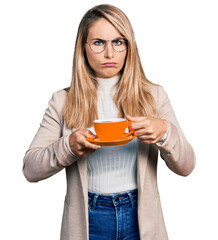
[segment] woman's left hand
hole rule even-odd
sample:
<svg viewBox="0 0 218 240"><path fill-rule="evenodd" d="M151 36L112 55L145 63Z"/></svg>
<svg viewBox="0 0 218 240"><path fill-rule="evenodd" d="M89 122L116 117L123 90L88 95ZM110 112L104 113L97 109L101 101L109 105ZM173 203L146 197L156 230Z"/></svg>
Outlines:
<svg viewBox="0 0 218 240"><path fill-rule="evenodd" d="M166 120L157 118L149 117L132 117L128 115L127 114L126 119L131 120L134 122L128 126L132 130L134 130L134 133L138 138L141 142L148 144L154 144L161 140L164 136L167 131L168 127L168 124Z"/></svg>

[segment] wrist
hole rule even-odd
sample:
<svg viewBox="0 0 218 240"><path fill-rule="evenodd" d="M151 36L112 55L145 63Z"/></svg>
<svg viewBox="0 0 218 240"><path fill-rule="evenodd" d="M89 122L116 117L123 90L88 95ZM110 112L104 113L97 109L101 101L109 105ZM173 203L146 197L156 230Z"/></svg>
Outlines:
<svg viewBox="0 0 218 240"><path fill-rule="evenodd" d="M161 145L164 143L167 138L168 132L168 124L166 120L167 128L166 126L166 131L164 135L161 140L160 140L156 143L159 143Z"/></svg>
<svg viewBox="0 0 218 240"><path fill-rule="evenodd" d="M65 145L67 149L71 154L71 155L76 156L73 152L70 147L69 140L70 135L69 134L66 138Z"/></svg>

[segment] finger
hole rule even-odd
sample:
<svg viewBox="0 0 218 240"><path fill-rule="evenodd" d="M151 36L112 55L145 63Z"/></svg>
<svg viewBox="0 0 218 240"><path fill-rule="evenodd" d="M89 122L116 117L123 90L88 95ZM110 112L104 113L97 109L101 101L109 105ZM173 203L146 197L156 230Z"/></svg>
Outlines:
<svg viewBox="0 0 218 240"><path fill-rule="evenodd" d="M150 144L155 144L156 142L152 140L138 140L141 142L145 144L152 145Z"/></svg>
<svg viewBox="0 0 218 240"><path fill-rule="evenodd" d="M126 116L127 120L132 121L134 121L129 125L128 126L128 127L130 131L133 130L142 128L144 126L143 121L144 120L146 119L143 117L132 117L129 115L128 115Z"/></svg>
<svg viewBox="0 0 218 240"><path fill-rule="evenodd" d="M85 149L87 150L82 150L77 152L77 156L85 158L86 157L90 155L96 151L92 149Z"/></svg>
<svg viewBox="0 0 218 240"><path fill-rule="evenodd" d="M157 141L152 138L147 137L143 136L144 137L138 137L139 141L146 144L155 144Z"/></svg>
<svg viewBox="0 0 218 240"><path fill-rule="evenodd" d="M148 123L146 119L141 120L143 121L134 122L131 124L131 128L134 130L141 130L145 132L147 132L149 127Z"/></svg>
<svg viewBox="0 0 218 240"><path fill-rule="evenodd" d="M80 156L83 155L84 150L90 149L93 150L99 149L102 147L95 144L93 144L87 141L85 136L83 135L85 131L84 130L80 130L80 133L78 130L78 132L74 134L74 141L73 139L71 143L70 141L70 146L72 150L75 154ZM77 134L78 133L80 134Z"/></svg>
<svg viewBox="0 0 218 240"><path fill-rule="evenodd" d="M88 132L86 136L87 137L93 138L93 139L97 137L95 136L97 135L93 134L89 129Z"/></svg>
<svg viewBox="0 0 218 240"><path fill-rule="evenodd" d="M142 120L146 118L144 117L133 117L129 115L126 115L126 119L134 122L142 121Z"/></svg>
<svg viewBox="0 0 218 240"><path fill-rule="evenodd" d="M101 146L94 144L90 142L85 139L84 144L84 148L87 149L93 149L94 150L102 148L101 147Z"/></svg>
<svg viewBox="0 0 218 240"><path fill-rule="evenodd" d="M89 141L84 141L84 142L79 144L79 146L77 146L74 152L77 155L82 157L87 156L94 152L96 150L101 148L101 146L94 144L87 142Z"/></svg>
<svg viewBox="0 0 218 240"><path fill-rule="evenodd" d="M147 128L143 128L145 127L137 129L134 131L134 134L137 136L141 136L145 135L149 136L153 134L153 131L151 129Z"/></svg>
<svg viewBox="0 0 218 240"><path fill-rule="evenodd" d="M80 135L81 133L85 138L89 137L94 139L95 137L96 139L96 135L92 133L89 129L81 129Z"/></svg>
<svg viewBox="0 0 218 240"><path fill-rule="evenodd" d="M144 140L155 141L156 138L152 135L148 135L150 134L146 135L136 136L139 138L137 139Z"/></svg>
<svg viewBox="0 0 218 240"><path fill-rule="evenodd" d="M89 150L85 152L83 156L85 158L89 156L90 155L96 151L94 150Z"/></svg>

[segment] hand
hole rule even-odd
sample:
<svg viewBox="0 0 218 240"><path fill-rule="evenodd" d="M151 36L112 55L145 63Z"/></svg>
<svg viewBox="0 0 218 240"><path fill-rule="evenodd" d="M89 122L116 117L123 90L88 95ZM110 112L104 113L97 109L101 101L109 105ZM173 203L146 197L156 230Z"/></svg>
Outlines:
<svg viewBox="0 0 218 240"><path fill-rule="evenodd" d="M101 147L97 145L91 143L86 140L87 137L94 138L96 137L92 132L87 129L79 129L75 131L71 133L71 134L69 137L69 144L72 151L75 155L85 158L92 154L96 149L100 149Z"/></svg>
<svg viewBox="0 0 218 240"><path fill-rule="evenodd" d="M134 130L134 133L138 138L141 142L148 144L154 144L161 140L164 136L167 130L168 126L167 122L166 120L150 117L132 117L128 115L125 117L129 120L131 120L134 122L128 127L132 130Z"/></svg>

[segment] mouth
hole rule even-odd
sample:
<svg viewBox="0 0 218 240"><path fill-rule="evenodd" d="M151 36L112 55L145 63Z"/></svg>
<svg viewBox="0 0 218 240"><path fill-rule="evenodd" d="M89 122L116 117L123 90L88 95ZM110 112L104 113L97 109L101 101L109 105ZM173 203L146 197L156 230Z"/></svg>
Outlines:
<svg viewBox="0 0 218 240"><path fill-rule="evenodd" d="M118 63L112 62L107 62L102 64L105 66L108 67L113 67Z"/></svg>

